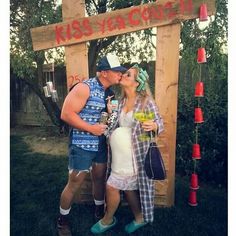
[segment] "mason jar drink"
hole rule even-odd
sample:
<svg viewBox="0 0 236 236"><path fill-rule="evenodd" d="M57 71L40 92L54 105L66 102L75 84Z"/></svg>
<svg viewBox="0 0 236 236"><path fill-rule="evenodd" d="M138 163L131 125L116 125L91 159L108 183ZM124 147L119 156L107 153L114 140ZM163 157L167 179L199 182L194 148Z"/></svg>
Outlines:
<svg viewBox="0 0 236 236"><path fill-rule="evenodd" d="M108 123L107 122L108 117L108 113L106 112L102 112L101 115L99 123L104 124Z"/></svg>

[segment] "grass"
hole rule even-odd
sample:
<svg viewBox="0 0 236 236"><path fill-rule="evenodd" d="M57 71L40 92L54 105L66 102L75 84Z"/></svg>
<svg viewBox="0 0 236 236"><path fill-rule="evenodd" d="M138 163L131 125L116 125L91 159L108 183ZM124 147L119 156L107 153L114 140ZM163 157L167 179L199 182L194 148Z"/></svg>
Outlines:
<svg viewBox="0 0 236 236"><path fill-rule="evenodd" d="M28 146L24 143L22 137L17 135L11 136L11 169L10 174L11 180L10 185L11 189L10 202L10 212L11 216L10 223L11 236L52 236L57 235L55 227L55 224L59 209L59 198L62 191L67 180L67 156L56 156L37 153L32 153ZM188 184L188 179L176 177L175 206L170 208L156 208L155 213L155 220L153 224L145 227L132 235L165 236L222 236L227 235L227 193L225 189L221 189L207 185L202 183L197 195L199 203L197 207L191 207L187 204L189 191ZM81 205L75 204L72 208L70 216L73 235L80 236L87 236L92 235L89 230L91 226L95 223L93 217L93 207L90 205ZM102 235L109 236L121 236L125 235L123 229L126 223L132 220L132 215L128 207L120 207L116 214L119 224L113 229Z"/></svg>

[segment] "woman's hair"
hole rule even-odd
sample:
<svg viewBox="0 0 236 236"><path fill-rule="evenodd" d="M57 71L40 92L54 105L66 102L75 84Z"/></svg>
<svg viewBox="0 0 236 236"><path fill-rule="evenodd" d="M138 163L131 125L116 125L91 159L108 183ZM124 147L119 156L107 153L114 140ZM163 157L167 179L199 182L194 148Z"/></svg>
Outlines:
<svg viewBox="0 0 236 236"><path fill-rule="evenodd" d="M136 89L136 92L138 96L138 98L139 96L143 105L144 103L148 97L152 99L153 100L154 100L148 83L149 80L147 79L145 82L145 89L143 90L137 91ZM137 82L136 78L137 80L139 73L139 68L135 66L131 68L135 70L134 76L135 74L135 79ZM123 88L121 91L121 98L124 99L126 97Z"/></svg>

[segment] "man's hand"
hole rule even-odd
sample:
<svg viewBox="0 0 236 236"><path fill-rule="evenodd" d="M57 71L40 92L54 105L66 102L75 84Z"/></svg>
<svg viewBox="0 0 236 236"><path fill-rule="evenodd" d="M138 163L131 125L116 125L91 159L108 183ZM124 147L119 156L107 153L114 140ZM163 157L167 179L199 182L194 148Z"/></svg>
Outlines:
<svg viewBox="0 0 236 236"><path fill-rule="evenodd" d="M103 134L104 134L105 131L107 127L107 125L97 123L93 125L92 124L91 130L90 132L94 135L99 136Z"/></svg>

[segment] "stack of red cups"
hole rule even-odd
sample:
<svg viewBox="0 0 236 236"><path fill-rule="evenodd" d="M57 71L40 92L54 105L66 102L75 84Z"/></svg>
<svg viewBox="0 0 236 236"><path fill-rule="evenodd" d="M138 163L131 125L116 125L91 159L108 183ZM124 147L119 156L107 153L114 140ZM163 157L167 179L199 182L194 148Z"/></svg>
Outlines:
<svg viewBox="0 0 236 236"><path fill-rule="evenodd" d="M200 101L199 101L201 97L204 97L204 84L201 80L201 67L203 63L206 63L206 52L204 47L199 47L197 53L197 62L200 66L200 72L199 81L196 83L195 88L195 92L194 96L198 99L198 105L199 106L195 107L194 114L194 122L196 126L196 130L195 137L196 135L196 140L192 147L192 159L194 163L194 171L191 175L190 182L190 189L188 203L191 206L196 206L198 205L197 200L197 191L199 188L198 180L198 176L196 173L196 168L197 160L201 159L200 145L198 143L198 125L204 122L203 113L201 108L199 105ZM205 4L201 4L199 14L199 21L206 21L208 17L207 10L207 5Z"/></svg>

